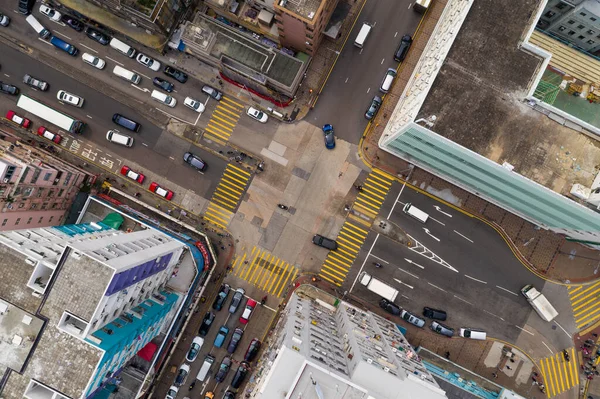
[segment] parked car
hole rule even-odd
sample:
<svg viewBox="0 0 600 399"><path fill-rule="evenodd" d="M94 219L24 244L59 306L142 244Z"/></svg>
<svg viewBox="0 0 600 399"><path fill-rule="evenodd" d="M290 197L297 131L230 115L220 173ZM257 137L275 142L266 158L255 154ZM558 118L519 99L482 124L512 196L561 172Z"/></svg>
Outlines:
<svg viewBox="0 0 600 399"><path fill-rule="evenodd" d="M102 45L108 45L110 41L110 37L99 31L91 27L88 27L85 32L88 37L89 38L97 42Z"/></svg>
<svg viewBox="0 0 600 399"><path fill-rule="evenodd" d="M214 342L214 346L218 348L222 347L223 344L229 332L229 328L228 327L223 325L224 326L221 326L215 338Z"/></svg>
<svg viewBox="0 0 600 399"><path fill-rule="evenodd" d="M331 124L327 124L322 127L323 134L324 132L324 137L325 145L327 149L331 149L335 148L335 143L334 130Z"/></svg>
<svg viewBox="0 0 600 399"><path fill-rule="evenodd" d="M179 389L178 387L173 385L173 386L170 387L165 398L166 399L175 399L177 395Z"/></svg>
<svg viewBox="0 0 600 399"><path fill-rule="evenodd" d="M41 13L46 16L52 20L57 22L61 20L61 14L57 11L50 7L44 4L41 4L39 9L40 13Z"/></svg>
<svg viewBox="0 0 600 399"><path fill-rule="evenodd" d="M38 135L43 137L57 144L60 144L62 137L59 135L48 130L43 126L38 127Z"/></svg>
<svg viewBox="0 0 600 399"><path fill-rule="evenodd" d="M224 357L221 363L218 371L215 377L216 382L220 382L224 381L227 375L231 365L231 358L229 357Z"/></svg>
<svg viewBox="0 0 600 399"><path fill-rule="evenodd" d="M31 121L29 119L22 117L18 115L13 111L9 110L6 115L6 118L12 122L16 124L25 128L27 128L31 125Z"/></svg>
<svg viewBox="0 0 600 399"><path fill-rule="evenodd" d="M240 323L245 324L247 324L251 315L257 304L258 303L254 300L250 298L248 298L243 312L239 319Z"/></svg>
<svg viewBox="0 0 600 399"><path fill-rule="evenodd" d="M229 308L229 313L234 314L237 310L244 296L245 292L246 291L242 288L237 288L232 298Z"/></svg>
<svg viewBox="0 0 600 399"><path fill-rule="evenodd" d="M235 399L235 393L233 392L228 390L225 394L224 393L223 399Z"/></svg>
<svg viewBox="0 0 600 399"><path fill-rule="evenodd" d="M424 327L425 323L425 321L424 320L409 312L405 310L402 310L400 316L403 319L411 324L412 324L420 328Z"/></svg>
<svg viewBox="0 0 600 399"><path fill-rule="evenodd" d="M435 332L445 336L452 337L454 334L454 330L451 328L439 322L435 321L433 321L430 326L431 329Z"/></svg>
<svg viewBox="0 0 600 399"><path fill-rule="evenodd" d="M64 90L59 90L57 93L57 100L62 101L67 104L70 105L78 107L82 107L85 99L74 94L67 92Z"/></svg>
<svg viewBox="0 0 600 399"><path fill-rule="evenodd" d="M204 85L202 88L202 92L208 95L212 98L218 101L220 101L223 95L223 93L216 89L208 85Z"/></svg>
<svg viewBox="0 0 600 399"><path fill-rule="evenodd" d="M213 392L210 391L205 393L204 399L214 399L215 397L214 392Z"/></svg>
<svg viewBox="0 0 600 399"><path fill-rule="evenodd" d="M408 52L412 43L412 37L408 34L403 36L399 45L394 55L394 59L398 62L402 62L405 59Z"/></svg>
<svg viewBox="0 0 600 399"><path fill-rule="evenodd" d="M153 78L153 85L165 91L170 93L172 92L174 88L174 84L168 81L158 77Z"/></svg>
<svg viewBox="0 0 600 399"><path fill-rule="evenodd" d="M184 100L184 105L193 110L199 113L200 113L204 112L205 108L204 104L199 101L194 99L190 97L186 97Z"/></svg>
<svg viewBox="0 0 600 399"><path fill-rule="evenodd" d="M6 27L8 26L10 22L10 18L7 16L1 13L0 14L0 25Z"/></svg>
<svg viewBox="0 0 600 399"><path fill-rule="evenodd" d="M106 62L102 59L98 57L88 53L83 53L82 56L82 60L86 63L98 69L103 69L105 66Z"/></svg>
<svg viewBox="0 0 600 399"><path fill-rule="evenodd" d="M330 250L336 250L337 248L337 242L334 240L325 237L319 234L316 234L313 238L312 242L316 245L326 248Z"/></svg>
<svg viewBox="0 0 600 399"><path fill-rule="evenodd" d="M84 27L84 24L76 18L69 15L63 15L61 19L61 21L65 23L68 26L79 32L83 31Z"/></svg>
<svg viewBox="0 0 600 399"><path fill-rule="evenodd" d="M185 73L173 67L169 66L165 66L163 71L166 75L171 77L180 82L181 83L185 83L188 79L188 75Z"/></svg>
<svg viewBox="0 0 600 399"><path fill-rule="evenodd" d="M373 119L377 113L382 103L382 99L378 96L374 96L374 97L371 102L370 105L365 114L365 119L369 120Z"/></svg>
<svg viewBox="0 0 600 399"><path fill-rule="evenodd" d="M384 298L382 298L379 302L379 306L385 310L386 311L394 315L400 315L401 311L401 310L395 303L391 302Z"/></svg>
<svg viewBox="0 0 600 399"><path fill-rule="evenodd" d="M198 171L203 172L207 169L207 164L198 156L190 152L186 152L183 157L184 162L197 169Z"/></svg>
<svg viewBox="0 0 600 399"><path fill-rule="evenodd" d="M5 83L4 83L0 81L0 92L13 95L18 95L20 91L19 90L16 86Z"/></svg>
<svg viewBox="0 0 600 399"><path fill-rule="evenodd" d="M261 347L261 343L258 338L253 338L250 343L245 353L244 357L244 361L249 362L250 362L255 358L259 351Z"/></svg>
<svg viewBox="0 0 600 399"><path fill-rule="evenodd" d="M121 167L120 173L128 178L137 182L141 184L143 183L145 179L145 175L136 172L129 168L129 167L125 165Z"/></svg>
<svg viewBox="0 0 600 399"><path fill-rule="evenodd" d="M218 311L221 310L231 289L229 285L227 284L222 284L218 293L213 303L212 308Z"/></svg>
<svg viewBox="0 0 600 399"><path fill-rule="evenodd" d="M137 62L145 66L154 71L159 71L161 66L160 62L157 61L139 52L136 58Z"/></svg>
<svg viewBox="0 0 600 399"><path fill-rule="evenodd" d="M209 311L205 314L201 325L198 332L200 336L206 336L211 327L216 315L213 312Z"/></svg>
<svg viewBox="0 0 600 399"><path fill-rule="evenodd" d="M185 364L182 364L178 370L174 383L174 385L179 387L183 385L188 375L189 375L190 367L188 364L184 363Z"/></svg>
<svg viewBox="0 0 600 399"><path fill-rule="evenodd" d="M155 182L152 182L149 188L150 191L168 200L170 200L173 198L174 194L171 190L164 189Z"/></svg>
<svg viewBox="0 0 600 399"><path fill-rule="evenodd" d="M46 91L47 90L49 86L47 82L43 81L32 76L28 74L25 74L23 78L23 83L24 83L34 88L38 89L42 91Z"/></svg>
<svg viewBox="0 0 600 399"><path fill-rule="evenodd" d="M188 351L186 355L186 360L191 363L195 361L197 357L204 342L204 340L201 336L196 336L193 340L189 350Z"/></svg>
<svg viewBox="0 0 600 399"><path fill-rule="evenodd" d="M268 120L268 116L263 112L253 107L249 107L247 111L247 115L256 120L262 123L267 123Z"/></svg>
<svg viewBox="0 0 600 399"><path fill-rule="evenodd" d="M447 317L447 313L443 310L439 310L427 307L423 307L423 316L427 317L428 318L435 319L443 321L445 321Z"/></svg>
<svg viewBox="0 0 600 399"><path fill-rule="evenodd" d="M228 346L227 349L228 353L233 354L237 348L242 337L245 331L240 328L236 328L233 333Z"/></svg>
<svg viewBox="0 0 600 399"><path fill-rule="evenodd" d="M250 368L248 363L246 362L242 362L239 366L233 378L231 383L231 387L236 389L240 387L244 380Z"/></svg>

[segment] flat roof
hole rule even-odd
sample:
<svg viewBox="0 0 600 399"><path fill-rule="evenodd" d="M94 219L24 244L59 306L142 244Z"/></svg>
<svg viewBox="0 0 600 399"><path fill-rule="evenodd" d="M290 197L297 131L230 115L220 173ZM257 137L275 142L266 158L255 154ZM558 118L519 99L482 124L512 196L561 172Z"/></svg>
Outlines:
<svg viewBox="0 0 600 399"><path fill-rule="evenodd" d="M0 365L10 368L18 372L22 371L26 360L45 321L29 312L28 312L0 299L0 352L2 355L0 358Z"/></svg>
<svg viewBox="0 0 600 399"><path fill-rule="evenodd" d="M300 16L308 20L313 20L320 6L323 1L336 1L334 0L284 0L285 2L279 0L275 0L275 3L280 7L275 7L277 8L284 9L288 11L293 14Z"/></svg>

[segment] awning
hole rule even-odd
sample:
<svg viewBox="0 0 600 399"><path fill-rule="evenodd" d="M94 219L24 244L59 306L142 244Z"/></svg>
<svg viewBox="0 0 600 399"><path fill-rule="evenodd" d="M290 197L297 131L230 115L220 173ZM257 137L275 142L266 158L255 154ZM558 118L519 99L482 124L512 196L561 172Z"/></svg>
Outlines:
<svg viewBox="0 0 600 399"><path fill-rule="evenodd" d="M136 354L140 357L149 362L151 362L152 359L158 347L157 345L151 342L148 343Z"/></svg>

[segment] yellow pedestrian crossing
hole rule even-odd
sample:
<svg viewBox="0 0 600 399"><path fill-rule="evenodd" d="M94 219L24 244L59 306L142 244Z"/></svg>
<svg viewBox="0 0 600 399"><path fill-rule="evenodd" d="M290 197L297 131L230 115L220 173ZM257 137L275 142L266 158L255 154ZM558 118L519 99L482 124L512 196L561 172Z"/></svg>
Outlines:
<svg viewBox="0 0 600 399"><path fill-rule="evenodd" d="M225 96L220 100L205 129L204 139L216 142L224 146L228 141L240 117L244 110L244 105L233 100Z"/></svg>
<svg viewBox="0 0 600 399"><path fill-rule="evenodd" d="M251 175L250 173L232 164L228 164L213 194L204 216L204 219L222 228L226 228L233 216L242 198L249 183Z"/></svg>
<svg viewBox="0 0 600 399"><path fill-rule="evenodd" d="M600 318L600 302L599 298L600 294L600 282L596 282L596 283L589 285L568 286L568 292L577 329L580 329L587 325L597 322Z"/></svg>
<svg viewBox="0 0 600 399"><path fill-rule="evenodd" d="M285 292L285 288L294 281L299 271L297 267L275 256L268 251L254 246L249 254L244 251L241 256L236 256L233 262L231 272L235 276L248 282L271 295L281 297Z"/></svg>
<svg viewBox="0 0 600 399"><path fill-rule="evenodd" d="M539 364L546 390L547 397L550 398L568 390L579 387L579 382L577 354L574 347L567 349L570 359L569 363L566 361L562 352L559 352L551 356L541 359Z"/></svg>

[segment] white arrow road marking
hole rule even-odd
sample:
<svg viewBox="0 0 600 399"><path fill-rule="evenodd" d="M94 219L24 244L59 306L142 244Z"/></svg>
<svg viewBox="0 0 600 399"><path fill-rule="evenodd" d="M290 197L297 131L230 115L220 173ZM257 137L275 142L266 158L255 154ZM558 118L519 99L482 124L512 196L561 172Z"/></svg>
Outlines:
<svg viewBox="0 0 600 399"><path fill-rule="evenodd" d="M398 279L394 278L395 281L408 287L411 289L414 289L414 287L407 284Z"/></svg>
<svg viewBox="0 0 600 399"><path fill-rule="evenodd" d="M434 205L434 208L439 212L449 217L452 217L452 215L443 211L442 211L440 207L436 205Z"/></svg>
<svg viewBox="0 0 600 399"><path fill-rule="evenodd" d="M440 239L439 239L431 234L430 232L427 228L423 228L426 233L427 234L437 241L440 242Z"/></svg>
<svg viewBox="0 0 600 399"><path fill-rule="evenodd" d="M131 84L131 86L141 91L146 92L150 92L150 90L146 88L142 88L137 86L138 85Z"/></svg>
<svg viewBox="0 0 600 399"><path fill-rule="evenodd" d="M423 268L425 267L407 258L405 258L403 259L409 263L421 268L421 269L425 269Z"/></svg>

